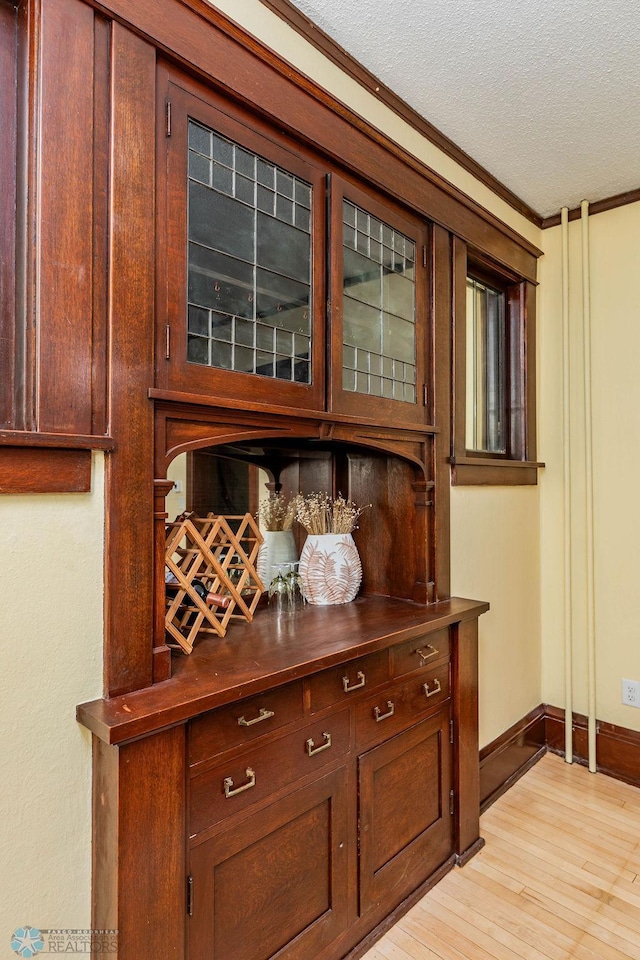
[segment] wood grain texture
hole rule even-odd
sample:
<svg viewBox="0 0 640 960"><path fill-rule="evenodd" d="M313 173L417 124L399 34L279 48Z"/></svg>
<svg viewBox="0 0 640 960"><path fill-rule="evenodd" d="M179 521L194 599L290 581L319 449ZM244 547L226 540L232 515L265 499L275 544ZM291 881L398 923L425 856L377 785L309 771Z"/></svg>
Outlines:
<svg viewBox="0 0 640 960"><path fill-rule="evenodd" d="M123 748L109 748L119 752L118 865L118 900L119 960L134 960L142 956L181 960L184 954L185 882L184 814L185 804L185 742L184 727L178 727ZM107 890L112 881L107 874Z"/></svg>
<svg viewBox="0 0 640 960"><path fill-rule="evenodd" d="M0 122L2 129L0 140L0 168L3 172L3 186L0 192L0 343L2 347L0 354L1 373L0 380L0 427L12 427L15 423L14 400L14 371L13 359L15 344L16 209L17 191L16 172L17 152L17 92L18 20L16 10L5 0L0 1Z"/></svg>
<svg viewBox="0 0 640 960"><path fill-rule="evenodd" d="M0 494L73 493L87 493L91 487L91 450L82 450L46 448L33 449L29 447L4 446L0 445Z"/></svg>
<svg viewBox="0 0 640 960"><path fill-rule="evenodd" d="M481 810L484 811L535 763L546 751L545 728L545 707L540 705L480 751L480 794Z"/></svg>
<svg viewBox="0 0 640 960"><path fill-rule="evenodd" d="M268 610L260 611L251 624L234 624L223 638L210 638L198 643L189 657L176 657L171 682L108 699L97 700L78 706L77 719L108 743L121 743L193 717L202 712L344 663L355 658L431 632L461 621L474 620L488 609L488 603L454 599L426 606L393 599L372 597L359 599L339 607L307 607L298 617L279 622ZM462 650L460 680L467 702L464 707L463 734L467 737L465 752L472 751L473 731L466 726L473 721L477 694L473 690L475 642L471 631L467 652L465 646L467 633L458 644ZM478 755L476 732L475 764L477 780Z"/></svg>
<svg viewBox="0 0 640 960"><path fill-rule="evenodd" d="M154 288L155 116L155 50L119 24L113 24L111 48L111 129L109 237L110 242L109 309L111 370L109 402L111 431L118 450L106 460L105 586L106 590L105 659L105 687L108 695L148 686L152 681L153 587L149 572L153 557L153 410L146 393L153 380Z"/></svg>
<svg viewBox="0 0 640 960"><path fill-rule="evenodd" d="M435 519L433 526L433 570L431 575L437 590L437 600L450 596L450 475L449 458L451 451L452 410L451 369L452 255L452 237L440 227L434 225L432 237L432 261L431 265L433 278L431 311L432 317L433 340L430 346L430 363L432 367L433 397L433 416L439 429L432 455L432 475L435 485L434 499Z"/></svg>
<svg viewBox="0 0 640 960"><path fill-rule="evenodd" d="M363 960L569 960L637 960L640 956L640 854L638 850L640 791L547 754L480 818L486 846L468 865L449 874L364 955Z"/></svg>
<svg viewBox="0 0 640 960"><path fill-rule="evenodd" d="M480 796L479 776L478 709L478 619L460 623L457 628L453 651L453 678L452 689L456 751L454 766L454 798L458 845L456 851L458 858L465 858L470 848L478 849Z"/></svg>
<svg viewBox="0 0 640 960"><path fill-rule="evenodd" d="M92 376L93 250L93 185L91 161L93 150L93 72L94 14L92 9L77 0L58 0L43 7L41 39L41 71L46 80L42 84L38 146L40 170L37 257L38 345L37 423L40 430L88 434L92 432L91 403ZM73 123L69 123L69 106L73 103ZM78 158L86 158L87 164L78 162Z"/></svg>

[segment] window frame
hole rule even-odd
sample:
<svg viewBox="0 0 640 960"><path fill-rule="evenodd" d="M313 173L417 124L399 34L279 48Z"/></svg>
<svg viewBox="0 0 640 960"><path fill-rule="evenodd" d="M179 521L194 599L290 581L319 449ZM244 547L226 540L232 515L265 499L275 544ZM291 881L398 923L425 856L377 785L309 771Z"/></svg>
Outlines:
<svg viewBox="0 0 640 960"><path fill-rule="evenodd" d="M461 239L453 237L453 341L452 456L452 485L532 485L537 483L538 468L544 465L536 461L536 389L535 349L536 339L535 297L536 286L505 266L496 263L473 250ZM505 296L506 343L506 453L468 450L466 443L466 391L467 280L469 276L503 292Z"/></svg>

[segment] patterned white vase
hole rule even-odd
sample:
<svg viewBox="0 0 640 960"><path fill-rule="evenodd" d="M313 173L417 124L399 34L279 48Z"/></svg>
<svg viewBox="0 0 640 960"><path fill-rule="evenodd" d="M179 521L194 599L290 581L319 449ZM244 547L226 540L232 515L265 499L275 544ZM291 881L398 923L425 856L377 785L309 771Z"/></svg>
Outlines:
<svg viewBox="0 0 640 960"><path fill-rule="evenodd" d="M293 530L279 530L277 531L262 531L264 541L260 546L257 561L257 572L267 591L272 580L277 574L277 570L271 568L298 561L297 550Z"/></svg>
<svg viewBox="0 0 640 960"><path fill-rule="evenodd" d="M340 604L352 601L358 592L362 578L362 567L358 551L351 534L309 534L301 552L299 572L304 596L309 603L320 605Z"/></svg>

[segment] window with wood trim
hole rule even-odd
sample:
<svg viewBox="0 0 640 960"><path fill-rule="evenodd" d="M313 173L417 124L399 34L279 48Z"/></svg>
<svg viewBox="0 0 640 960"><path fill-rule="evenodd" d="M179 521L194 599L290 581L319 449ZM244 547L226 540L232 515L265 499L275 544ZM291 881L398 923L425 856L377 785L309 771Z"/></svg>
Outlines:
<svg viewBox="0 0 640 960"><path fill-rule="evenodd" d="M452 480L456 484L530 484L538 482L535 444L535 286L505 268L478 256L456 237L454 244L454 371Z"/></svg>

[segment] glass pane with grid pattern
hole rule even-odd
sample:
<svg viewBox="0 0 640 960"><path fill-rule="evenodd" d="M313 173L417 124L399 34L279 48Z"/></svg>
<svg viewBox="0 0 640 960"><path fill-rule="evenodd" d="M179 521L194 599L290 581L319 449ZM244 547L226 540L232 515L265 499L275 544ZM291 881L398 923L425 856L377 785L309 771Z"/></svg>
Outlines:
<svg viewBox="0 0 640 960"><path fill-rule="evenodd" d="M506 406L507 386L505 300L504 293L472 278L467 278L466 358L466 448L478 452L505 454L507 449L506 426Z"/></svg>
<svg viewBox="0 0 640 960"><path fill-rule="evenodd" d="M311 313L311 226L312 186L202 124L189 119L188 130L188 293L187 360L193 363L307 384L312 382L311 357L312 320Z"/></svg>
<svg viewBox="0 0 640 960"><path fill-rule="evenodd" d="M343 200L343 390L412 403L416 403L415 266L416 247L414 241L351 202Z"/></svg>

